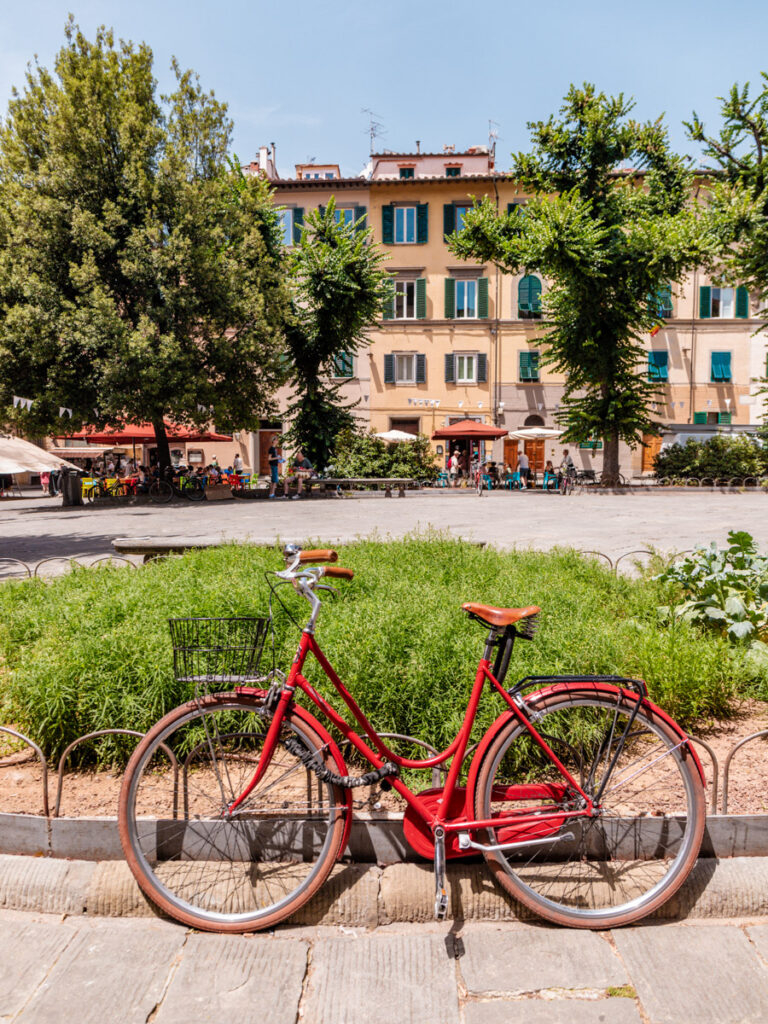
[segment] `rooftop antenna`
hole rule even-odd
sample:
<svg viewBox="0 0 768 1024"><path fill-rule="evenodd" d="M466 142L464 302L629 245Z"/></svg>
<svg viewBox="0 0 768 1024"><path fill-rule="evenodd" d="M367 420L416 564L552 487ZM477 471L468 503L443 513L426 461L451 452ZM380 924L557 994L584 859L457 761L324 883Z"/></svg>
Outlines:
<svg viewBox="0 0 768 1024"><path fill-rule="evenodd" d="M362 108L361 112L368 115L369 123L366 131L369 135L369 153L373 153L376 139L381 137L387 133L383 124L379 119L379 116L369 108Z"/></svg>
<svg viewBox="0 0 768 1024"><path fill-rule="evenodd" d="M498 133L499 123L489 118L488 125L489 151L491 157L495 157L496 143L499 137Z"/></svg>

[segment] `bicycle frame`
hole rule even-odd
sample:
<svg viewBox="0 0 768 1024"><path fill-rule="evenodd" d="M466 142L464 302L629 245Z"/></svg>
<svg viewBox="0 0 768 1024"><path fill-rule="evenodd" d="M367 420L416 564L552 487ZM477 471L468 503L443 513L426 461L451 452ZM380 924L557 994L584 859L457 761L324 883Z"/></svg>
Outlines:
<svg viewBox="0 0 768 1024"><path fill-rule="evenodd" d="M486 681L500 694L513 714L557 769L570 790L584 801L583 808L568 811L568 817L591 817L595 813L593 802L537 730L524 711L503 688L491 671L488 648L480 660L462 725L456 737L444 751L425 759L412 759L398 756L386 746L322 652L312 632L304 629L290 672L281 689L276 709L266 735L260 760L254 775L242 793L229 807L230 815L249 796L267 770L276 746L282 722L297 689L304 693L371 765L380 769L387 759L401 768L430 769L452 759L443 788L443 798L436 813L429 809L424 800L396 776L388 780L431 830L441 826L445 831L471 831L492 827L516 826L562 819L562 809L547 815L548 804L483 820L448 817L481 696ZM307 656L311 653L345 703L375 750L349 724L304 677L302 672Z"/></svg>

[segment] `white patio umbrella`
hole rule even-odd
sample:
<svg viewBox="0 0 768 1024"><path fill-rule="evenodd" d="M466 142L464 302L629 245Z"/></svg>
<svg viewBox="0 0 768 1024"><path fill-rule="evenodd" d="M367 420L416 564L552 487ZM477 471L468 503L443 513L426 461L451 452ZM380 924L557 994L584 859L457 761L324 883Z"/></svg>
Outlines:
<svg viewBox="0 0 768 1024"><path fill-rule="evenodd" d="M0 474L11 475L27 472L44 472L54 470L63 466L73 469L78 469L74 465L55 455L42 449L35 445L20 438L0 434Z"/></svg>
<svg viewBox="0 0 768 1024"><path fill-rule="evenodd" d="M528 427L514 431L510 431L508 436L512 439L521 440L532 440L553 439L562 435L563 431L558 429L541 427Z"/></svg>
<svg viewBox="0 0 768 1024"><path fill-rule="evenodd" d="M413 441L417 439L417 436L406 432L395 429L394 429L381 433L376 433L375 436L387 442L394 442L392 443Z"/></svg>

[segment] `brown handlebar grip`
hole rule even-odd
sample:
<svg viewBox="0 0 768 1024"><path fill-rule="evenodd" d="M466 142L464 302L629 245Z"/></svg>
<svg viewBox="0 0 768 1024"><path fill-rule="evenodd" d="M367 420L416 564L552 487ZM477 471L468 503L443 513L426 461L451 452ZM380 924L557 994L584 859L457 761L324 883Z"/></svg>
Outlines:
<svg viewBox="0 0 768 1024"><path fill-rule="evenodd" d="M354 571L348 568L335 566L325 567L324 576L331 577L341 578L350 580L354 578Z"/></svg>
<svg viewBox="0 0 768 1024"><path fill-rule="evenodd" d="M315 562L335 562L339 559L336 551L331 549L314 549L312 550L302 550L300 554L300 563Z"/></svg>

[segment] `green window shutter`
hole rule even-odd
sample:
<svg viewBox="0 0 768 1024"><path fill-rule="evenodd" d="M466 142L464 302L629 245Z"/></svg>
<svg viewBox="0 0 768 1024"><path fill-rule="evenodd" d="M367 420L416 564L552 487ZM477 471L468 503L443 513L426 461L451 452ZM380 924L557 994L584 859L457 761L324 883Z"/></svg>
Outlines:
<svg viewBox="0 0 768 1024"><path fill-rule="evenodd" d="M394 306L395 302L394 285L394 281L390 281L388 284L388 291L383 303L382 316L384 320L394 319Z"/></svg>
<svg viewBox="0 0 768 1024"><path fill-rule="evenodd" d="M420 244L424 244L428 242L428 204L417 204L417 234L416 241Z"/></svg>
<svg viewBox="0 0 768 1024"><path fill-rule="evenodd" d="M707 412L694 412L694 424L705 425L707 421Z"/></svg>
<svg viewBox="0 0 768 1024"><path fill-rule="evenodd" d="M749 300L748 289L742 285L736 288L736 309L735 316L738 318L748 318L749 314Z"/></svg>
<svg viewBox="0 0 768 1024"><path fill-rule="evenodd" d="M416 367L415 380L417 384L421 384L426 383L426 354L416 354Z"/></svg>
<svg viewBox="0 0 768 1024"><path fill-rule="evenodd" d="M718 413L718 423L727 424L731 424L732 420L732 413L728 412L722 413Z"/></svg>
<svg viewBox="0 0 768 1024"><path fill-rule="evenodd" d="M421 319L425 319L427 314L426 311L426 278L418 278L416 281L416 318Z"/></svg>
<svg viewBox="0 0 768 1024"><path fill-rule="evenodd" d="M532 311L531 304L531 283L532 277L526 276L520 280L518 287L518 314Z"/></svg>
<svg viewBox="0 0 768 1024"><path fill-rule="evenodd" d="M354 374L354 368L353 355L349 353L340 353L334 360L334 376L341 378L351 378Z"/></svg>
<svg viewBox="0 0 768 1024"><path fill-rule="evenodd" d="M444 204L444 234L446 237L454 233L455 229L455 208L453 204Z"/></svg>
<svg viewBox="0 0 768 1024"><path fill-rule="evenodd" d="M293 208L293 244L299 244L301 240L304 212L303 208Z"/></svg>
<svg viewBox="0 0 768 1024"><path fill-rule="evenodd" d="M444 315L447 320L455 317L455 280L452 278L446 278L444 292Z"/></svg>
<svg viewBox="0 0 768 1024"><path fill-rule="evenodd" d="M710 318L711 314L711 286L700 286L699 318Z"/></svg>
<svg viewBox="0 0 768 1024"><path fill-rule="evenodd" d="M487 383L487 355L484 353L479 353L477 357L477 383Z"/></svg>
<svg viewBox="0 0 768 1024"><path fill-rule="evenodd" d="M384 354L384 384L395 384L395 358L394 354Z"/></svg>
<svg viewBox="0 0 768 1024"><path fill-rule="evenodd" d="M445 354L444 368L445 372L445 383L453 383L455 380L455 359L453 353Z"/></svg>
<svg viewBox="0 0 768 1024"><path fill-rule="evenodd" d="M658 314L663 318L668 318L672 317L673 310L672 305L672 286L668 284L663 286L658 290L657 294Z"/></svg>
<svg viewBox="0 0 768 1024"><path fill-rule="evenodd" d="M394 244L394 207L390 205L382 207L382 240L383 244Z"/></svg>
<svg viewBox="0 0 768 1024"><path fill-rule="evenodd" d="M541 299L542 287L541 280L535 276L529 276L529 300L531 313L539 313L541 310Z"/></svg>
<svg viewBox="0 0 768 1024"><path fill-rule="evenodd" d="M539 380L539 361L540 355L538 351L533 351L530 353L531 359L531 366L532 380L537 381Z"/></svg>
<svg viewBox="0 0 768 1024"><path fill-rule="evenodd" d="M521 381L529 382L538 380L538 352L521 351L519 354L519 377Z"/></svg>
<svg viewBox="0 0 768 1024"><path fill-rule="evenodd" d="M668 353L664 351L653 350L648 353L648 380L668 381Z"/></svg>
<svg viewBox="0 0 768 1024"><path fill-rule="evenodd" d="M711 382L726 382L731 380L731 352L713 351L711 354Z"/></svg>
<svg viewBox="0 0 768 1024"><path fill-rule="evenodd" d="M487 319L489 314L488 287L488 278L483 277L478 280L478 296L477 301L478 317L482 319Z"/></svg>
<svg viewBox="0 0 768 1024"><path fill-rule="evenodd" d="M367 227L367 207L363 206L355 206L354 211L354 218L357 231L365 231Z"/></svg>

